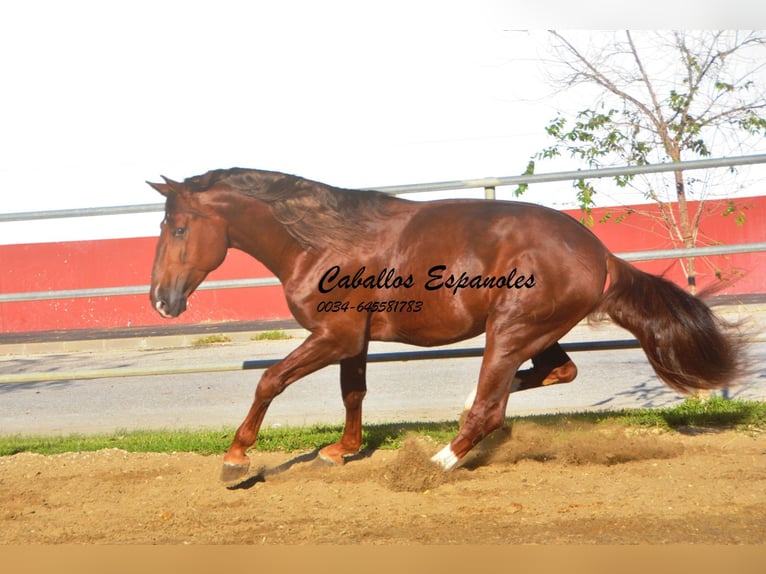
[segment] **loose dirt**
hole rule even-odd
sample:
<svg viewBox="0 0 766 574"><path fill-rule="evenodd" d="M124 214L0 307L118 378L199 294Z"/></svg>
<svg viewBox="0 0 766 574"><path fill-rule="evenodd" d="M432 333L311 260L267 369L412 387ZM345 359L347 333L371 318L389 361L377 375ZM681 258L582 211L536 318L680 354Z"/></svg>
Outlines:
<svg viewBox="0 0 766 574"><path fill-rule="evenodd" d="M511 432L499 432L480 445L457 470L444 474L428 460L441 446L420 438L409 438L400 450L365 453L341 467L324 466L313 453L251 453L253 475L239 489L225 489L218 481L221 458L184 453L162 454L132 454L118 449L47 456L24 453L0 459L0 544L399 544L666 544L670 543L763 544L766 540L766 437L734 432L656 433L620 428L548 428L518 422Z"/></svg>

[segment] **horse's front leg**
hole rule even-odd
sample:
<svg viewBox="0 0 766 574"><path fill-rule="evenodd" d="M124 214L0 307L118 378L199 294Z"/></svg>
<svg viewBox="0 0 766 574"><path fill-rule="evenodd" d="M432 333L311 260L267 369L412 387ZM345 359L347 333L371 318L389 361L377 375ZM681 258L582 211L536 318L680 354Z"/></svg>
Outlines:
<svg viewBox="0 0 766 574"><path fill-rule="evenodd" d="M358 354L359 350L333 337L320 334L311 334L302 344L281 361L267 369L263 374L256 388L254 400L246 417L237 430L232 443L225 455L221 479L225 484L234 484L242 480L247 474L249 467L249 459L245 452L255 444L262 422L271 401L284 391L286 387L297 380L346 356Z"/></svg>
<svg viewBox="0 0 766 574"><path fill-rule="evenodd" d="M343 435L339 441L322 449L319 454L322 459L335 464L344 464L344 456L352 455L358 453L362 443L362 402L366 394L367 342L359 355L340 361L340 382L343 401L346 413L345 425Z"/></svg>

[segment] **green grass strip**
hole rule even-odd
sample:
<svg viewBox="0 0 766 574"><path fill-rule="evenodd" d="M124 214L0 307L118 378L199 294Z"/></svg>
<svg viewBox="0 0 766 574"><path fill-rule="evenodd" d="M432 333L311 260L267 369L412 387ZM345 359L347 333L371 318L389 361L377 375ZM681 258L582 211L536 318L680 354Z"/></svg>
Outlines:
<svg viewBox="0 0 766 574"><path fill-rule="evenodd" d="M689 399L677 406L668 408L544 415L508 419L508 425L517 420L523 420L546 426L559 427L565 430L575 424L585 425L618 424L628 427L654 428L669 431L685 427L698 428L733 429L757 433L766 431L766 402L730 400L714 398L704 401ZM193 452L205 455L224 453L234 436L234 429L194 431L127 431L97 435L42 436L22 435L0 436L0 457L26 452L48 455L61 453L118 448L130 452ZM366 425L363 432L364 450L397 449L404 438L413 434L428 436L440 443L445 443L452 439L458 431L458 421L441 422L412 422ZM257 450L289 452L314 449L335 442L342 433L342 425L316 425L307 427L285 427L263 430L259 436Z"/></svg>
<svg viewBox="0 0 766 574"><path fill-rule="evenodd" d="M255 341L272 340L285 340L293 338L291 335L282 330L272 330L258 333L252 336L251 340Z"/></svg>

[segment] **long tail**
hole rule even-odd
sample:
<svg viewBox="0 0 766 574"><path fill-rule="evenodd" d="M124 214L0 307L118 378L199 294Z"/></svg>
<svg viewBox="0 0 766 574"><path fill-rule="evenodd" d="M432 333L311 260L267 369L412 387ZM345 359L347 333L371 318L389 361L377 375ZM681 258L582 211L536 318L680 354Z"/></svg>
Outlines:
<svg viewBox="0 0 766 574"><path fill-rule="evenodd" d="M727 388L742 374L744 367L741 338L734 329L717 318L705 303L665 279L648 274L610 254L606 264L611 283L594 312L595 319L607 315L616 323L635 335L659 378L672 388L686 394L699 390Z"/></svg>

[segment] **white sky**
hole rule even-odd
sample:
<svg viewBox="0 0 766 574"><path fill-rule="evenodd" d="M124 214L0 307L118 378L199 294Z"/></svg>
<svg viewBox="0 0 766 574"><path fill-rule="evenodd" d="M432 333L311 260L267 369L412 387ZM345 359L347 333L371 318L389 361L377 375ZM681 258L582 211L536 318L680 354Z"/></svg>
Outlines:
<svg viewBox="0 0 766 574"><path fill-rule="evenodd" d="M4 2L0 8L0 213L160 202L161 198L143 182L164 175L179 180L215 168L239 166L283 171L349 188L513 175L522 172L529 157L547 143L543 128L568 101L558 101L539 80L538 47L522 29L552 26L568 28L613 27L749 27L766 12L747 0L738 1L643 2L615 20L613 0L580 1L392 0L374 2L325 0L233 1L42 1ZM143 216L0 224L0 244L155 235L161 214ZM555 204L554 196L528 193L524 200ZM562 182L563 197L573 195L569 184Z"/></svg>

